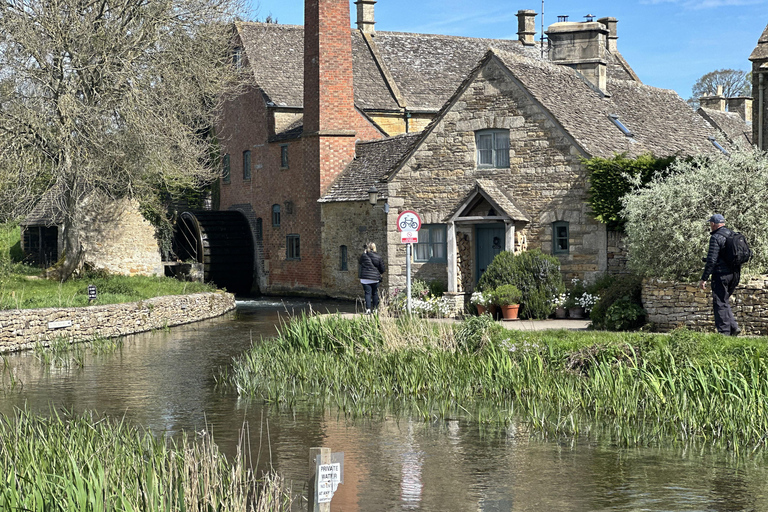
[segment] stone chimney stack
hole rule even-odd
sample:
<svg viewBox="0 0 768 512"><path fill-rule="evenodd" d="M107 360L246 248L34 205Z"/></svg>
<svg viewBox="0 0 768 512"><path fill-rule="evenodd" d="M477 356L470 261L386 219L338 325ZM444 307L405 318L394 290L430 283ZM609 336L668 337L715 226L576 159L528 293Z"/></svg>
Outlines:
<svg viewBox="0 0 768 512"><path fill-rule="evenodd" d="M324 193L335 178L354 157L355 145L354 121L356 114L354 102L350 16L349 0L305 0L304 53L304 102L303 107L304 171L312 174L311 181L315 181L314 175L317 173L319 187L316 191L318 197Z"/></svg>
<svg viewBox="0 0 768 512"><path fill-rule="evenodd" d="M518 32L519 40L523 45L530 46L535 45L535 32L536 34L535 22L536 12L532 10L519 10L516 15L518 19Z"/></svg>
<svg viewBox="0 0 768 512"><path fill-rule="evenodd" d="M752 115L753 99L750 97L735 97L731 98L727 98L728 110L730 112L736 112L748 123L752 124Z"/></svg>
<svg viewBox="0 0 768 512"><path fill-rule="evenodd" d="M607 78L607 63L604 57L604 52L607 45L607 38L609 31L603 23L591 21L585 22L572 22L564 21L550 25L546 32L549 42L549 57L552 62L570 67L577 71L596 87L605 93Z"/></svg>
<svg viewBox="0 0 768 512"><path fill-rule="evenodd" d="M604 17L598 19L598 22L603 24L608 30L607 43L606 47L609 51L613 52L617 51L617 41L618 37L617 32L617 26L618 20L613 17Z"/></svg>
<svg viewBox="0 0 768 512"><path fill-rule="evenodd" d="M374 6L377 0L356 0L355 4L357 7L357 28L363 32L372 34L375 33L374 24L375 26L374 15Z"/></svg>
<svg viewBox="0 0 768 512"><path fill-rule="evenodd" d="M706 108L711 110L722 111L724 112L726 109L726 99L723 95L723 86L718 84L716 95L712 96L699 97L699 103L701 107Z"/></svg>

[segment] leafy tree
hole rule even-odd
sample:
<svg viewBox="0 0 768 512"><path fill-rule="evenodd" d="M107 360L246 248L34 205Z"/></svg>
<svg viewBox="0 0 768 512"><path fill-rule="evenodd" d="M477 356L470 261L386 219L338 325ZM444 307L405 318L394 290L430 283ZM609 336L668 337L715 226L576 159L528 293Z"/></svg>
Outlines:
<svg viewBox="0 0 768 512"><path fill-rule="evenodd" d="M698 108L699 104L699 98L706 96L711 96L716 95L718 86L723 86L723 94L726 98L730 97L747 96L751 96L751 84L750 73L741 70L727 69L720 69L708 73L704 75L696 81L692 88L692 96L687 101L693 108Z"/></svg>
<svg viewBox="0 0 768 512"><path fill-rule="evenodd" d="M592 214L596 219L612 228L621 228L624 222L621 199L638 186L642 186L648 183L655 175L666 172L675 157L657 158L649 154L643 155L633 159L627 158L625 154L619 154L609 159L594 157L583 162L590 174L589 181L588 201Z"/></svg>
<svg viewBox="0 0 768 512"><path fill-rule="evenodd" d="M218 108L228 93L235 93L242 83L228 50L232 33L230 23L242 9L236 0L101 0L87 3L80 0L8 0L0 3L0 199L10 202L3 214L8 217L24 213L43 196L62 214L65 251L59 277L67 279L81 261L80 231L87 226L87 210L96 211L119 198L137 199L145 205L164 193L208 183L218 175L210 134Z"/></svg>
<svg viewBox="0 0 768 512"><path fill-rule="evenodd" d="M702 257L706 256L709 234L708 218L715 212L723 214L730 229L744 233L754 252L754 258L743 270L747 273L764 273L768 268L768 159L764 153L754 148L738 148L728 156L722 154L709 158L699 157L688 160L678 160L672 163L670 176L654 178L647 187L638 189L625 197L623 214L627 221L625 226L629 256L628 264L635 271L645 276L697 282L703 269Z"/></svg>

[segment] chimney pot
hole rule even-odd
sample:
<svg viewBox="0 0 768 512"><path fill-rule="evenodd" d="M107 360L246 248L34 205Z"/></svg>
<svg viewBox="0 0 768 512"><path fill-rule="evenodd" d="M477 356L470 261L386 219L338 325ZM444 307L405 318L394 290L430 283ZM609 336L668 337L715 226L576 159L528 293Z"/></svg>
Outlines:
<svg viewBox="0 0 768 512"><path fill-rule="evenodd" d="M608 50L613 52L617 51L617 41L618 37L617 32L617 26L618 20L613 17L601 17L597 21L605 26L608 31L606 46Z"/></svg>
<svg viewBox="0 0 768 512"><path fill-rule="evenodd" d="M374 6L377 0L356 0L355 4L357 7L357 28L363 32L372 34L375 33L374 24L375 26L374 11Z"/></svg>
<svg viewBox="0 0 768 512"><path fill-rule="evenodd" d="M518 18L518 31L519 41L524 45L535 45L535 18L537 14L534 10L519 10L516 15Z"/></svg>

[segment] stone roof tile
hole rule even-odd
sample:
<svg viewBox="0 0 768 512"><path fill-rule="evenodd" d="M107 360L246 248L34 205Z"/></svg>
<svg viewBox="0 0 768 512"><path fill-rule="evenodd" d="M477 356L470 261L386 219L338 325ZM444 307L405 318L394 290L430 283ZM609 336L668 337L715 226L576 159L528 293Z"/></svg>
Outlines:
<svg viewBox="0 0 768 512"><path fill-rule="evenodd" d="M751 128L737 112L727 112L700 107L698 113L716 129L722 131L730 142L743 145L751 145Z"/></svg>

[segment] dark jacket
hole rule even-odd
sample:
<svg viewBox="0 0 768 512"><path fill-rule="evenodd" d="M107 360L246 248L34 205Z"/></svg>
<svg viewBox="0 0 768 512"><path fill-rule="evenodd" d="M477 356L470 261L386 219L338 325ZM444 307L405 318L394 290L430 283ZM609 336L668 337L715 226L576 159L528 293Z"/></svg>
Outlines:
<svg viewBox="0 0 768 512"><path fill-rule="evenodd" d="M711 274L719 275L724 274L730 274L734 272L721 256L721 252L724 248L726 243L726 239L733 232L724 226L711 233L708 252L704 269L701 280L705 281L709 278Z"/></svg>
<svg viewBox="0 0 768 512"><path fill-rule="evenodd" d="M382 258L375 252L368 251L362 254L359 261L360 265L359 270L359 278L377 281L381 281L381 276L385 271L385 267Z"/></svg>

